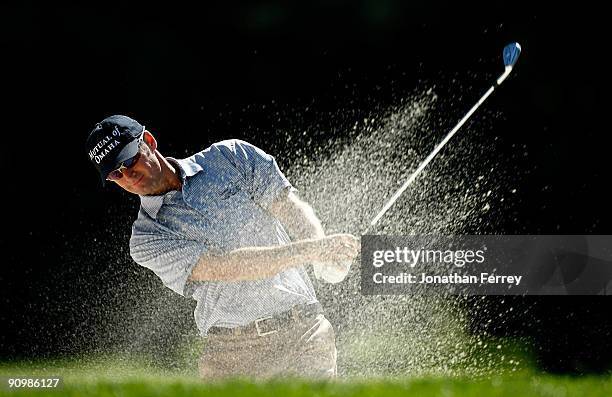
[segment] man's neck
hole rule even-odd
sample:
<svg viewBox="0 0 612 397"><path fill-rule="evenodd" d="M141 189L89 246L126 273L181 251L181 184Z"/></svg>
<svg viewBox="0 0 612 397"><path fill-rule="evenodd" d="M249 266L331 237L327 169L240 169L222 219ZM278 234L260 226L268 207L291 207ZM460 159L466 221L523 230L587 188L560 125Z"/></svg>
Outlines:
<svg viewBox="0 0 612 397"><path fill-rule="evenodd" d="M158 158L162 169L162 177L159 184L159 188L155 191L146 195L154 196L163 195L171 191L180 191L182 188L182 180L179 165L157 153Z"/></svg>
<svg viewBox="0 0 612 397"><path fill-rule="evenodd" d="M172 190L180 190L183 186L183 181L181 177L181 171L178 164L164 157L164 161L162 163L164 167L164 185L169 189L164 193L166 193Z"/></svg>
<svg viewBox="0 0 612 397"><path fill-rule="evenodd" d="M165 158L168 169L167 178L167 186L172 190L181 190L182 186L182 180L179 165L170 160Z"/></svg>

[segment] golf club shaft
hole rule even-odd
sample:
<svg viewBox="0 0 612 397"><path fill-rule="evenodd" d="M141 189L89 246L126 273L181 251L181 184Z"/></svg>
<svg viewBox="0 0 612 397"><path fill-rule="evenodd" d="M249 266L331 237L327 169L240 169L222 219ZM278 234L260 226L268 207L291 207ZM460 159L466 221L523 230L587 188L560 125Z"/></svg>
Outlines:
<svg viewBox="0 0 612 397"><path fill-rule="evenodd" d="M478 108L491 94L494 90L496 86L501 84L511 72L513 66L506 66L505 71L470 110L434 149L410 177L395 193L374 218L371 222L370 226L374 226L389 209L408 187L418 176L422 171L452 137Z"/></svg>

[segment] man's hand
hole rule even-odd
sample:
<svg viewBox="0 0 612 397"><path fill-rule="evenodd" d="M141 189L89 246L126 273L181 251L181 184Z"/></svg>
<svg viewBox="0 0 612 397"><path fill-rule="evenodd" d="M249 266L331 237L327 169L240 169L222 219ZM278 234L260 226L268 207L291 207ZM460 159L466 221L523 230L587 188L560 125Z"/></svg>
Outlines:
<svg viewBox="0 0 612 397"><path fill-rule="evenodd" d="M318 279L324 279L329 282L339 282L347 274L353 259L359 252L359 242L357 238L349 234L341 234L325 237L321 223L308 203L301 200L292 192L288 191L286 195L280 195L276 201L269 208L270 213L280 221L294 240L316 239L313 246L313 240L307 243L308 260L313 264L314 275Z"/></svg>
<svg viewBox="0 0 612 397"><path fill-rule="evenodd" d="M309 257L312 261L337 264L340 270L346 266L340 266L340 262L348 262L353 260L360 252L360 242L358 238L350 234L335 234L318 239L312 241Z"/></svg>

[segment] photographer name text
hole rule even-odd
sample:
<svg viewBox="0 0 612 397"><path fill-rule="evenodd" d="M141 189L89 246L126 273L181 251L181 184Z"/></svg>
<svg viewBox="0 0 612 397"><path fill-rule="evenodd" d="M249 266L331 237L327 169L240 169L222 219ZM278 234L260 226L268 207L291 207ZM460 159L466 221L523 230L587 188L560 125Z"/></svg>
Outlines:
<svg viewBox="0 0 612 397"><path fill-rule="evenodd" d="M372 263L373 267L377 269L389 264L401 265L413 270L417 267L424 267L428 265L444 265L467 270L464 266L482 264L485 260L485 249L477 250L453 250L411 249L407 247L398 247L393 250L378 250L373 252ZM430 274L422 272L403 272L392 274L385 274L381 272L375 272L372 276L372 281L376 284L505 284L520 285L523 275L500 275L488 272L482 272L475 274L460 274L452 271L447 274Z"/></svg>

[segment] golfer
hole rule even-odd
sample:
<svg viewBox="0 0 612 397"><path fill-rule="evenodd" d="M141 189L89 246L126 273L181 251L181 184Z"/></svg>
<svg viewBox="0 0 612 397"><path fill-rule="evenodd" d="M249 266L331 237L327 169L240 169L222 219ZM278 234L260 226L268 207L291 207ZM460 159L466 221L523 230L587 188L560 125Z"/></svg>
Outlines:
<svg viewBox="0 0 612 397"><path fill-rule="evenodd" d="M341 269L359 254L359 240L350 234L325 235L320 223L311 207L299 198L271 155L242 140L225 140L184 159L165 158L157 149L157 140L143 125L126 116L113 115L96 124L86 140L89 157L100 174L103 184L110 181L127 191L140 196L141 203L130 240L130 254L137 263L153 271L169 289L198 302L194 314L197 326L206 343L199 364L200 376L212 380L235 376L261 378L284 376L331 378L336 376L336 353L334 329L324 315L304 266L313 262L324 262Z"/></svg>

